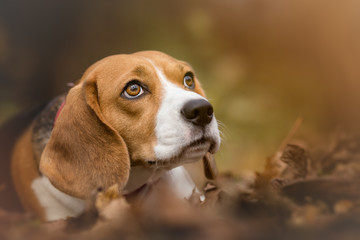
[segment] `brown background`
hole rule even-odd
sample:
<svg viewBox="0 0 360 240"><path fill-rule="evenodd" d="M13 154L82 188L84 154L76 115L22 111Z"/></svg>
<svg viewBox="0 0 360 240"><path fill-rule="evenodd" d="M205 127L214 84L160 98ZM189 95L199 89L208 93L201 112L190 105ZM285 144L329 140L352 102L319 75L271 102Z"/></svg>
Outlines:
<svg viewBox="0 0 360 240"><path fill-rule="evenodd" d="M148 1L144 0L124 1L92 1L0 0L0 124L18 111L45 102L67 90L67 83L76 81L90 64L101 58L112 54L133 52L141 50L160 50L180 59L188 61L194 66L220 121L224 135L224 143L217 159L221 170L241 171L245 169L261 169L265 158L276 150L298 116L303 116L304 121L295 137L310 143L329 138L334 129L341 127L352 133L359 131L360 49L360 2L356 0L339 1L329 0L297 0L293 1L279 0L274 1L258 0L226 0L172 1L166 0Z"/></svg>

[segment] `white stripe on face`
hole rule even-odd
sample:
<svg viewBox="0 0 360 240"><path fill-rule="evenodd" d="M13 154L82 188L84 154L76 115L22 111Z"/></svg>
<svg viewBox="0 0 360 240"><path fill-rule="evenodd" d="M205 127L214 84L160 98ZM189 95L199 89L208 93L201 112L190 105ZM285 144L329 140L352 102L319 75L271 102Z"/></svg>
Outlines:
<svg viewBox="0 0 360 240"><path fill-rule="evenodd" d="M163 96L162 103L159 109L156 121L155 134L156 132L157 143L154 149L156 160L165 162L165 161L179 157L180 158L175 161L181 164L188 162L192 162L201 159L210 148L212 152L216 152L219 148L220 143L220 139L218 127L215 116L209 124L204 127L199 127L184 119L181 113L184 104L191 100L202 99L206 99L202 96L192 91L189 91L177 86L169 81L161 70L155 66L154 62L151 62L154 66L159 79L163 87ZM203 138L210 140L202 144L187 148L191 144L195 141L202 139Z"/></svg>

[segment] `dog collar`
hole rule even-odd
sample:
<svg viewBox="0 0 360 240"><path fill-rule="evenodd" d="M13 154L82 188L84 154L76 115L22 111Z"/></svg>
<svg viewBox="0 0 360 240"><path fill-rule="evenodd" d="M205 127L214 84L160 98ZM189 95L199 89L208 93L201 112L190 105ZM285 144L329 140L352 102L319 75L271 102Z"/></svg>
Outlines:
<svg viewBox="0 0 360 240"><path fill-rule="evenodd" d="M63 101L59 108L58 109L58 110L55 117L54 121L54 125L61 112L62 111L65 104L65 101Z"/></svg>

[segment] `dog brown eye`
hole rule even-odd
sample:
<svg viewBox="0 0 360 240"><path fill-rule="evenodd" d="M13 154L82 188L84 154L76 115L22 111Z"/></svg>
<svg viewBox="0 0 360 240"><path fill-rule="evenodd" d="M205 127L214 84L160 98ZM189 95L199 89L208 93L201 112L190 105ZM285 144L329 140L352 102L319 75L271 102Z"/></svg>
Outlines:
<svg viewBox="0 0 360 240"><path fill-rule="evenodd" d="M139 84L133 83L135 84L129 84L131 85L127 86L123 93L126 98L135 98L139 96L144 93L144 92L142 88Z"/></svg>
<svg viewBox="0 0 360 240"><path fill-rule="evenodd" d="M190 89L194 89L195 85L195 84L192 74L187 74L186 76L185 74L184 81L184 86Z"/></svg>

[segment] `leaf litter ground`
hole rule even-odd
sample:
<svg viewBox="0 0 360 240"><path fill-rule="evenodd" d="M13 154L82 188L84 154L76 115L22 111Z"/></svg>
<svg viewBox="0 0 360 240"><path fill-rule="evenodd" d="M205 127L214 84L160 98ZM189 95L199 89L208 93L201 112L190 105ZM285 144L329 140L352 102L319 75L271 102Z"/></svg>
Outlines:
<svg viewBox="0 0 360 240"><path fill-rule="evenodd" d="M340 133L335 135L327 145L307 149L299 144L282 144L278 152L267 160L263 172L251 172L241 175L236 175L229 173L221 173L216 181L210 182L204 188L206 200L201 202L196 192L186 201L178 199L165 187L160 186L150 194L139 201L133 201L131 205L119 194L114 186L102 192L94 193L93 197L87 201L87 209L80 217L47 223L42 223L31 215L14 213L0 210L0 239L151 239L317 239L321 238L332 239L357 239L360 235L360 138Z"/></svg>

